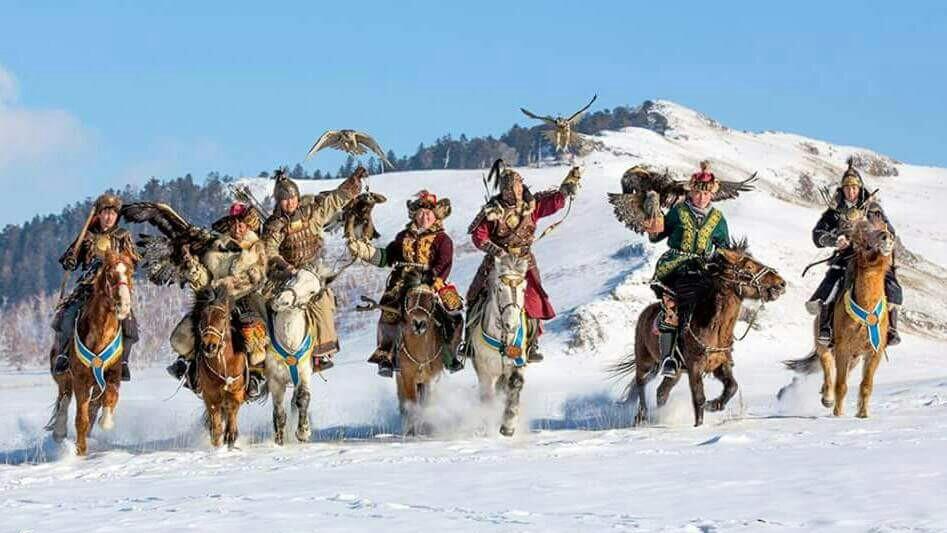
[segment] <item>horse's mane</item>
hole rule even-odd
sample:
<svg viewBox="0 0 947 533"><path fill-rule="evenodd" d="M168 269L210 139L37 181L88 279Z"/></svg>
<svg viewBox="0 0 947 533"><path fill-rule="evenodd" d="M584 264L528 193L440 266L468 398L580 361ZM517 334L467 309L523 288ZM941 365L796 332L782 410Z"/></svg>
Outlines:
<svg viewBox="0 0 947 533"><path fill-rule="evenodd" d="M701 299L694 308L692 319L697 326L702 327L709 325L717 315L716 307L717 299L726 289L719 275L723 269L722 260L718 253L708 262L708 269L710 273L710 279L709 288L706 297ZM748 238L744 236L736 240L732 240L726 250L746 256L751 257Z"/></svg>

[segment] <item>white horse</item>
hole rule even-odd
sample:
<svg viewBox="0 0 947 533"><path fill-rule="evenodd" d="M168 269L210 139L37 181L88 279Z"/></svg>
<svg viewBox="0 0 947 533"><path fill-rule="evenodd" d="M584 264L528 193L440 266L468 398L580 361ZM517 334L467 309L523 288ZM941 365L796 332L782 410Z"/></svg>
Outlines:
<svg viewBox="0 0 947 533"><path fill-rule="evenodd" d="M526 275L529 268L529 259L508 255L496 259L486 289L487 293L483 301L482 320L470 330L470 336L467 340L474 349L474 366L478 377L481 400L485 403L492 401L496 393L506 394L505 405L500 433L505 436L512 436L516 427L519 410L520 393L524 384L524 370L527 359L527 322L525 312Z"/></svg>
<svg viewBox="0 0 947 533"><path fill-rule="evenodd" d="M300 269L295 276L282 285L270 305L273 313L267 313L267 328L270 340L265 363L265 373L273 404L274 441L279 445L283 444L287 416L283 403L285 390L290 383L294 386L293 403L299 415L296 436L298 441L307 442L311 435L309 420L309 405L311 396L310 383L312 372L312 352L314 340L311 336L306 309L311 299L319 294L324 288L324 283L318 274L307 269Z"/></svg>

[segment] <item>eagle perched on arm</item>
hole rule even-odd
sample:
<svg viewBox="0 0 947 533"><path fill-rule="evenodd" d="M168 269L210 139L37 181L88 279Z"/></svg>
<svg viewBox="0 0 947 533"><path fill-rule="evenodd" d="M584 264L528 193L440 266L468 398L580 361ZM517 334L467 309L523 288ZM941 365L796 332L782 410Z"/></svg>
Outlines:
<svg viewBox="0 0 947 533"><path fill-rule="evenodd" d="M643 234L648 223L658 217L663 210L672 206L685 197L688 189L689 180L675 180L667 169L662 173L655 172L648 165L637 165L628 169L621 177L622 193L608 193L608 198L613 207L616 218L636 233ZM753 184L757 181L757 174L755 173L744 181L729 181L719 180L719 188L713 197L716 201L736 198L742 192L754 190Z"/></svg>
<svg viewBox="0 0 947 533"><path fill-rule="evenodd" d="M162 235L158 236L139 234L140 240L136 243L142 251L142 266L150 281L157 285L169 285L175 282L184 282L179 273L190 257L200 258L217 240L219 233L191 224L165 203L138 202L124 205L120 213L125 220L135 223L147 223L157 228ZM226 249L222 251L239 253L241 249L238 243L228 239L223 245Z"/></svg>

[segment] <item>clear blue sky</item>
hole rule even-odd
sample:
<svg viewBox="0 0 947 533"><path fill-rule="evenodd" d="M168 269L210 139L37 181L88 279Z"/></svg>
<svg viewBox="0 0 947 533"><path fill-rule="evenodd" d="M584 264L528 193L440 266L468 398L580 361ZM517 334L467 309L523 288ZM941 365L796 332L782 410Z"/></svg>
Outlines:
<svg viewBox="0 0 947 533"><path fill-rule="evenodd" d="M323 129L348 127L367 130L400 155L445 133L495 134L524 119L517 109L524 104L536 110L570 110L597 91L597 108L640 103L644 99L665 98L693 107L736 129L791 131L830 141L866 146L911 163L946 166L947 2L490 2L284 2L277 8L249 2L0 2L0 225L59 209L69 200L96 194L107 186L212 171L242 175L301 160L313 140ZM339 159L321 155L308 168L337 168Z"/></svg>

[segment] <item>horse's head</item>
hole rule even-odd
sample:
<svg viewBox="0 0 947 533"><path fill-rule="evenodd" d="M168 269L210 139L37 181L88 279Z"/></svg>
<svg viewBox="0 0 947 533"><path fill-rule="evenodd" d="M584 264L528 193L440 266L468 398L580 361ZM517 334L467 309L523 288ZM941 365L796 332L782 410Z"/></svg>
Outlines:
<svg viewBox="0 0 947 533"><path fill-rule="evenodd" d="M121 321L128 317L131 311L131 295L133 267L131 259L122 254L110 252L102 259L101 265L94 282L96 292L105 295L111 300L117 319Z"/></svg>
<svg viewBox="0 0 947 533"><path fill-rule="evenodd" d="M201 352L206 357L217 357L225 344L231 328L231 315L232 301L229 294L222 290L215 291L207 290L198 296L200 311L198 328Z"/></svg>
<svg viewBox="0 0 947 533"><path fill-rule="evenodd" d="M504 337L504 342L511 343L521 325L525 302L526 278L529 267L529 258L507 254L501 257L495 258L494 268L492 269L490 283L495 309L498 313L497 319L497 326Z"/></svg>
<svg viewBox="0 0 947 533"><path fill-rule="evenodd" d="M295 275L281 285L271 304L272 309L278 313L294 308L303 308L323 289L323 281L319 274L306 267L297 271Z"/></svg>
<svg viewBox="0 0 947 533"><path fill-rule="evenodd" d="M434 290L429 286L422 284L417 284L407 289L404 300L404 312L406 333L418 337L425 335L428 331L435 331L436 319L434 315L437 297Z"/></svg>
<svg viewBox="0 0 947 533"><path fill-rule="evenodd" d="M786 282L776 271L753 258L748 251L748 242L744 239L729 248L718 248L716 255L720 278L724 284L732 287L741 298L760 299L765 302L775 300L785 292Z"/></svg>
<svg viewBox="0 0 947 533"><path fill-rule="evenodd" d="M856 223L852 231L852 237L853 249L856 255L856 261L866 266L874 266L879 265L886 261L890 261L895 245L895 239L889 230L886 223L882 220L867 217Z"/></svg>

